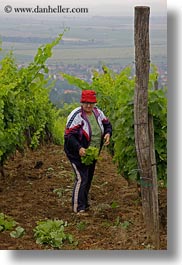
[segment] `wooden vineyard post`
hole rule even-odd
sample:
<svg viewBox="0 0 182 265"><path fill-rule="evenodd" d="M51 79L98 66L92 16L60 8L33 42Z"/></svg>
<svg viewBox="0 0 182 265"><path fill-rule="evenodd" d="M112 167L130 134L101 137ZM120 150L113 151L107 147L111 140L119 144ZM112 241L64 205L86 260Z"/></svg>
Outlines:
<svg viewBox="0 0 182 265"><path fill-rule="evenodd" d="M150 238L157 249L159 248L159 222L158 199L157 176L155 156L154 137L153 121L153 117L149 117L148 112L148 88L150 65L149 35L149 25L150 7L138 6L135 9L135 56L135 69L136 79L135 86L134 109L134 122L135 138L135 142L138 164L138 168L140 176L143 215L145 223L148 236Z"/></svg>

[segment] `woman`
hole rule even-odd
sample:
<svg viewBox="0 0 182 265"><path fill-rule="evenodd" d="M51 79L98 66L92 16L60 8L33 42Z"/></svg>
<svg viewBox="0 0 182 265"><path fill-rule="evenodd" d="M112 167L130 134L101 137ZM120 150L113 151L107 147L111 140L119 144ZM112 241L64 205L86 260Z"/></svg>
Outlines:
<svg viewBox="0 0 182 265"><path fill-rule="evenodd" d="M88 197L89 192L94 173L96 161L89 165L82 164L81 157L86 155L86 149L90 146L98 147L99 151L101 150L103 143L107 146L110 142L110 138L112 130L112 127L109 121L101 110L94 105L97 101L95 91L91 90L83 90L82 93L80 102L82 103L81 106L73 110L68 117L66 126L65 135L65 140L64 149L71 163L74 170L76 176L75 181L72 198L72 203L73 211L80 214L84 214L89 208Z"/></svg>

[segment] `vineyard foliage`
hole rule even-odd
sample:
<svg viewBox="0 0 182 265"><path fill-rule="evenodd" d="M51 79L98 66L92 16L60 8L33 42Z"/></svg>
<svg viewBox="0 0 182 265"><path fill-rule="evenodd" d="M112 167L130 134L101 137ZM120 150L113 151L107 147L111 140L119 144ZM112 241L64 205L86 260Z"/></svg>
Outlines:
<svg viewBox="0 0 182 265"><path fill-rule="evenodd" d="M97 93L98 105L110 119L113 127L113 133L110 150L113 155L113 160L117 163L120 173L127 179L137 180L139 176L135 146L134 131L134 96L135 78L132 74L132 70L131 67L127 67L118 74L103 66L103 72L99 74L96 70L93 74L92 82L91 84L79 79L76 77L65 74L62 75L68 80L68 82L77 86L82 89L94 89ZM155 90L158 77L158 75L156 67L152 65L151 69L149 85L149 113L154 117L155 142L155 146L157 165L158 178L162 183L166 185L167 177L167 107L166 88Z"/></svg>
<svg viewBox="0 0 182 265"><path fill-rule="evenodd" d="M59 43L63 34L60 34L53 42L42 46L38 50L34 58L33 62L26 67L18 68L13 57L12 53L5 56L0 63L1 66L0 71L0 166L2 171L3 164L10 155L17 150L15 149L23 150L25 145L34 148L38 146L40 142L51 138L56 130L55 121L59 115L57 110L53 106L49 99L49 86L48 69L46 66L46 61L52 54L53 47Z"/></svg>
<svg viewBox="0 0 182 265"><path fill-rule="evenodd" d="M42 46L38 50L33 61L26 67L18 68L11 53L4 57L0 63L0 165L1 174L4 163L9 156L18 149L23 150L25 146L36 148L40 143L51 139L58 144L63 144L63 135L67 116L78 103L69 105L65 103L62 109L58 110L54 108L49 98L49 92L51 87L48 76L49 71L46 65L46 61L52 54L52 49L59 43L62 38L63 34L60 34L53 42ZM134 138L134 96L135 78L130 67L125 68L118 74L103 66L103 73L94 71L91 84L76 77L63 73L63 77L70 83L82 89L94 89L97 93L98 105L110 119L113 127L113 135L109 149L113 156L113 160L117 163L119 170L126 179L137 179L139 174L138 170ZM167 177L167 108L166 88L156 90L156 82L158 75L156 67L152 66L151 69L149 85L149 113L154 117L155 141L155 145L157 164L158 179L166 185Z"/></svg>

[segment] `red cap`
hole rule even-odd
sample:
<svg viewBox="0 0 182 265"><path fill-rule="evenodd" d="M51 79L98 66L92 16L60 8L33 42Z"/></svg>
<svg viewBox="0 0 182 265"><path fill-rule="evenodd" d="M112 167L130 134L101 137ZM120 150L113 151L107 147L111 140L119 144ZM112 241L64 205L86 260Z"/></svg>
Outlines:
<svg viewBox="0 0 182 265"><path fill-rule="evenodd" d="M91 90L82 90L82 93L80 102L82 103L86 102L91 103L95 103L97 102L96 95L95 91Z"/></svg>

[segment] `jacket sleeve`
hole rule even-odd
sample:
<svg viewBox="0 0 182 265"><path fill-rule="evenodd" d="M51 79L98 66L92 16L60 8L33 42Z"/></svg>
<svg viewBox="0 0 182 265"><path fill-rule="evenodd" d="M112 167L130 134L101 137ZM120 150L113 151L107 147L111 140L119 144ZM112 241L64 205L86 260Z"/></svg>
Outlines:
<svg viewBox="0 0 182 265"><path fill-rule="evenodd" d="M81 145L79 140L80 136L81 120L78 113L71 113L68 117L65 131L65 135L64 136L66 149L70 151L72 153L78 153L80 148L81 148Z"/></svg>

